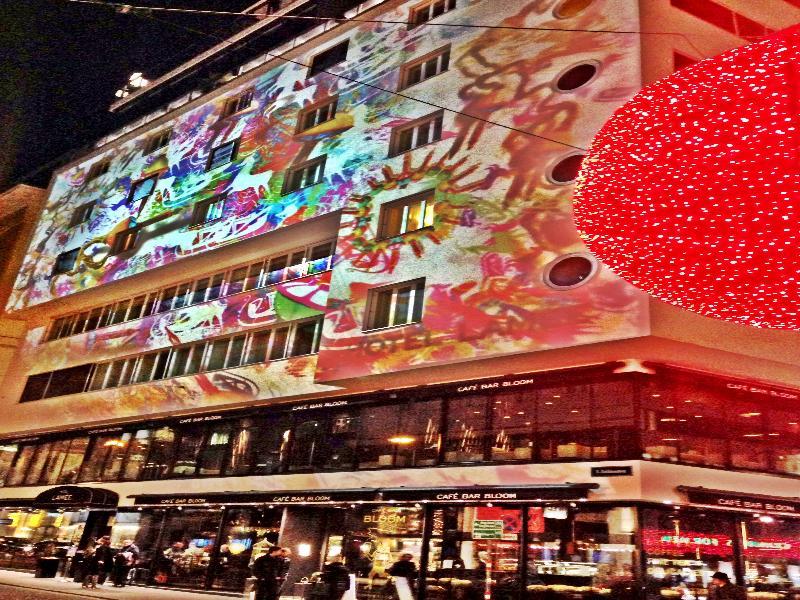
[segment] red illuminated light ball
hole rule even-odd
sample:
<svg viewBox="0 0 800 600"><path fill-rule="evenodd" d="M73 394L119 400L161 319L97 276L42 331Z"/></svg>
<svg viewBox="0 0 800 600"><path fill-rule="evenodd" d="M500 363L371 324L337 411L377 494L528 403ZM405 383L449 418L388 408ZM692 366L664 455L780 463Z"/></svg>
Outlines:
<svg viewBox="0 0 800 600"><path fill-rule="evenodd" d="M800 110L800 29L793 27L770 37L685 68L645 88L614 114L594 139L582 167L575 195L575 220L589 249L617 274L659 299L706 316L759 327L800 330L800 243L798 125Z"/></svg>

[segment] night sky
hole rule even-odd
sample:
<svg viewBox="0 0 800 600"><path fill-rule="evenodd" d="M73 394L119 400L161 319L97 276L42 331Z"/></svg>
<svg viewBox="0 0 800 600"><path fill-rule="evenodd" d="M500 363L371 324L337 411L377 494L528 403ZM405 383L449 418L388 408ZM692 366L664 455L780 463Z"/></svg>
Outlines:
<svg viewBox="0 0 800 600"><path fill-rule="evenodd" d="M109 7L71 3L66 0L0 0L0 162L0 191L69 151L91 143L106 132L113 130L136 117L129 114L113 115L106 110L114 99L114 92L125 84L132 72L141 71L147 79L153 79L218 41L214 37L198 35L181 27L186 27L225 37L253 21L248 18L180 14L152 13L152 18L118 13ZM239 11L252 4L254 0L143 0L135 2L131 4ZM52 165L28 182L46 187Z"/></svg>

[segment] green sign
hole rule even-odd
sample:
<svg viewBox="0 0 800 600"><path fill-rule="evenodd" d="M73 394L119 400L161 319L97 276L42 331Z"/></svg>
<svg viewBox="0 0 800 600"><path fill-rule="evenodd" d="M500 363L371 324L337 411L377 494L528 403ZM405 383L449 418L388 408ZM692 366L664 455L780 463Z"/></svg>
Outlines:
<svg viewBox="0 0 800 600"><path fill-rule="evenodd" d="M477 540L480 539L486 540L491 539L502 539L503 535L503 520L475 520L473 523L473 539Z"/></svg>

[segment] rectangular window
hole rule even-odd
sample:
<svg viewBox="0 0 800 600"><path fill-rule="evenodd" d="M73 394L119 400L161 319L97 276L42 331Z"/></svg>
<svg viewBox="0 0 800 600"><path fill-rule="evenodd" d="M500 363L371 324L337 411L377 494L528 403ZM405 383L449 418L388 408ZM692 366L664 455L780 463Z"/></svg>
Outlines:
<svg viewBox="0 0 800 600"><path fill-rule="evenodd" d="M91 331L103 326L107 317L107 312L108 307L98 307L90 311L86 326L86 331Z"/></svg>
<svg viewBox="0 0 800 600"><path fill-rule="evenodd" d="M322 323L322 318L297 324L295 327L291 356L298 356L316 353L318 349L320 332Z"/></svg>
<svg viewBox="0 0 800 600"><path fill-rule="evenodd" d="M148 198L154 190L159 175L155 175L136 182L132 185L130 195L127 204L130 206L141 200Z"/></svg>
<svg viewBox="0 0 800 600"><path fill-rule="evenodd" d="M232 338L225 364L225 368L231 368L238 367L242 362L242 358L246 336L244 335L239 335Z"/></svg>
<svg viewBox="0 0 800 600"><path fill-rule="evenodd" d="M152 374L151 380L159 380L164 378L169 360L170 350L163 350L158 352L155 359L155 365Z"/></svg>
<svg viewBox="0 0 800 600"><path fill-rule="evenodd" d="M51 378L51 372L38 374L29 376L19 402L25 402L44 398Z"/></svg>
<svg viewBox="0 0 800 600"><path fill-rule="evenodd" d="M111 363L101 363L96 365L88 388L90 391L96 391L104 388L107 374Z"/></svg>
<svg viewBox="0 0 800 600"><path fill-rule="evenodd" d="M443 112L439 111L435 113L414 121L408 124L396 128L392 130L390 141L390 156L395 156L416 148L441 140L442 128Z"/></svg>
<svg viewBox="0 0 800 600"><path fill-rule="evenodd" d="M182 375L186 372L187 365L191 350L191 346L186 346L182 347L176 348L172 351L170 362L169 373L168 377L177 377Z"/></svg>
<svg viewBox="0 0 800 600"><path fill-rule="evenodd" d="M388 287L379 288L369 291L367 303L367 315L364 330L369 330L415 323L421 321L424 295L424 279L407 282Z"/></svg>
<svg viewBox="0 0 800 600"><path fill-rule="evenodd" d="M297 134L303 132L328 121L335 117L337 106L337 97L324 102L323 104L316 104L301 111L298 120Z"/></svg>
<svg viewBox="0 0 800 600"><path fill-rule="evenodd" d="M110 325L118 324L126 320L127 312L130 304L130 300L126 300L116 303L111 311L108 323Z"/></svg>
<svg viewBox="0 0 800 600"><path fill-rule="evenodd" d="M157 313L165 312L171 310L177 288L175 287L170 287L162 290L159 301L157 309Z"/></svg>
<svg viewBox="0 0 800 600"><path fill-rule="evenodd" d="M144 154L150 154L168 145L172 132L171 127L153 135L148 139L145 147Z"/></svg>
<svg viewBox="0 0 800 600"><path fill-rule="evenodd" d="M254 96L254 90L251 89L239 95L226 100L220 116L220 120L227 118L237 113L248 109L252 103Z"/></svg>
<svg viewBox="0 0 800 600"><path fill-rule="evenodd" d="M66 273L70 271L74 268L80 249L79 247L71 250L60 253L56 258L52 273L54 275Z"/></svg>
<svg viewBox="0 0 800 600"><path fill-rule="evenodd" d="M225 295L230 295L238 293L244 290L245 282L247 275L247 267L240 267L232 271Z"/></svg>
<svg viewBox="0 0 800 600"><path fill-rule="evenodd" d="M73 394L83 392L86 388L93 366L91 363L59 370L51 379L45 397L52 397Z"/></svg>
<svg viewBox="0 0 800 600"><path fill-rule="evenodd" d="M133 250L136 246L139 230L138 226L123 231L115 235L111 252L111 254L119 254Z"/></svg>
<svg viewBox="0 0 800 600"><path fill-rule="evenodd" d="M224 144L212 149L206 170L210 171L227 164L233 161L236 157L238 143L238 139Z"/></svg>
<svg viewBox="0 0 800 600"><path fill-rule="evenodd" d="M172 308L175 309L181 308L189 304L190 296L191 283L187 283L189 282L177 286L174 302Z"/></svg>
<svg viewBox="0 0 800 600"><path fill-rule="evenodd" d="M286 267L288 263L288 255L281 255L283 256L274 257L269 260L269 265L265 273L265 285L270 285L281 282L284 277Z"/></svg>
<svg viewBox="0 0 800 600"><path fill-rule="evenodd" d="M108 159L103 159L93 164L90 168L87 177L87 182L95 179L101 176L106 174L110 168L111 160L107 158Z"/></svg>
<svg viewBox="0 0 800 600"><path fill-rule="evenodd" d="M308 261L307 274L313 274L322 272L327 270L330 268L330 264L333 253L333 242L326 242L325 244L321 244L312 248L309 253Z"/></svg>
<svg viewBox="0 0 800 600"><path fill-rule="evenodd" d="M207 358L206 366L205 370L215 370L224 368L230 338L224 338L209 342L209 348Z"/></svg>
<svg viewBox="0 0 800 600"><path fill-rule="evenodd" d="M434 217L434 191L430 190L420 194L390 202L381 207L379 223L379 239L389 238L432 226Z"/></svg>
<svg viewBox="0 0 800 600"><path fill-rule="evenodd" d="M258 332L252 335L244 364L251 364L265 362L270 340L272 333L271 329L266 331Z"/></svg>
<svg viewBox="0 0 800 600"><path fill-rule="evenodd" d="M127 321L138 319L146 315L145 309L147 305L147 295L140 295L132 299L129 311L126 317Z"/></svg>
<svg viewBox="0 0 800 600"><path fill-rule="evenodd" d="M73 227L89 221L96 205L96 201L95 200L85 203L80 206L73 212L69 226Z"/></svg>
<svg viewBox="0 0 800 600"><path fill-rule="evenodd" d="M456 8L456 0L436 0L432 2L426 2L413 8L411 11L409 21L409 30L420 25Z"/></svg>
<svg viewBox="0 0 800 600"><path fill-rule="evenodd" d="M346 58L348 47L348 41L346 40L316 55L312 59L307 77L312 77L319 73L327 70L337 64L343 62Z"/></svg>
<svg viewBox="0 0 800 600"><path fill-rule="evenodd" d="M400 85L399 89L402 90L433 77L448 70L450 54L450 46L437 50L423 57L407 63L401 67L400 76Z"/></svg>
<svg viewBox="0 0 800 600"><path fill-rule="evenodd" d="M273 334L271 344L269 356L269 360L279 360L286 357L286 348L288 339L289 327L281 327L273 330Z"/></svg>
<svg viewBox="0 0 800 600"><path fill-rule="evenodd" d="M157 353L150 353L152 354L147 354L141 357L139 363L139 367L135 379L136 383L146 382L151 380L157 356Z"/></svg>
<svg viewBox="0 0 800 600"><path fill-rule="evenodd" d="M324 156L303 163L288 170L284 179L283 190L284 195L321 182L324 172L326 156Z"/></svg>
<svg viewBox="0 0 800 600"><path fill-rule="evenodd" d="M202 201L197 203L194 207L191 223L192 226L198 226L218 220L222 218L226 199L226 195L219 195L207 200Z"/></svg>

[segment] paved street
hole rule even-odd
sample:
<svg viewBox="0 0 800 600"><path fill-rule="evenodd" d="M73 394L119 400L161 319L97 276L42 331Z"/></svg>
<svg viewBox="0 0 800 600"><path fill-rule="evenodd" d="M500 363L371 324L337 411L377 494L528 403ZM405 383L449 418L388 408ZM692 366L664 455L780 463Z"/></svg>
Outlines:
<svg viewBox="0 0 800 600"><path fill-rule="evenodd" d="M0 570L0 600L48 600L78 598L96 598L119 600L139 600L143 599L152 600L231 600L232 596L215 594L186 592L138 587L114 588L109 585L93 590L85 590L78 584L72 581L63 581L59 578L51 579L35 579L32 574L4 570Z"/></svg>

